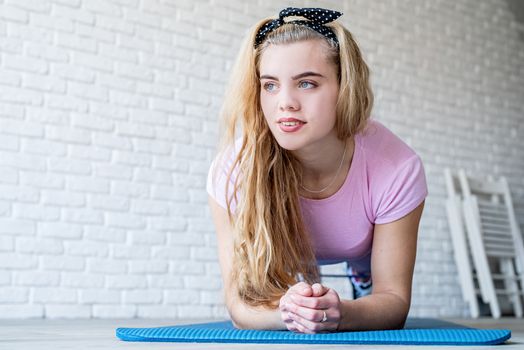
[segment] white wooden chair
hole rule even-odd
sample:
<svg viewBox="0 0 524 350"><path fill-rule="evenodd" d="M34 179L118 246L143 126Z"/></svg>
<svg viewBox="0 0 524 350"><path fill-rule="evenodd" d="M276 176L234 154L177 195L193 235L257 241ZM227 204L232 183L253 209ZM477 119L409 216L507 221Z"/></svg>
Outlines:
<svg viewBox="0 0 524 350"><path fill-rule="evenodd" d="M476 274L474 270L471 255L471 250L467 239L465 226L463 218L463 212L462 205L463 197L459 181L458 175L454 173L447 167L444 172L448 196L446 203L446 209L454 251L454 256L458 272L463 298L469 304L470 313L473 318L477 318L480 316L479 305L477 296L481 294L479 289L475 287L475 280Z"/></svg>
<svg viewBox="0 0 524 350"><path fill-rule="evenodd" d="M507 297L512 304L515 316L521 318L523 314L521 297L524 296L524 246L522 236L516 220L508 184L505 178L484 180L467 176L464 170L459 170L459 176L460 184L463 195L463 212L467 234L480 289L480 294L484 302L488 303L493 317L500 318L501 313L499 297Z"/></svg>

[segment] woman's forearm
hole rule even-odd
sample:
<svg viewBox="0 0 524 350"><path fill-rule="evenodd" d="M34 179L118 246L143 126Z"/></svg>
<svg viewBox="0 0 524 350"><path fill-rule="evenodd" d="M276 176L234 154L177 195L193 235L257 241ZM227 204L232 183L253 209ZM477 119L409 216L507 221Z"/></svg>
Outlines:
<svg viewBox="0 0 524 350"><path fill-rule="evenodd" d="M338 331L360 330L395 329L403 328L409 309L409 303L397 295L392 293L378 293L354 300L341 300L341 319Z"/></svg>
<svg viewBox="0 0 524 350"><path fill-rule="evenodd" d="M255 307L249 306L237 300L234 302L228 303L228 310L235 327L242 329L278 330L285 330L286 327L281 318L280 311L278 308L272 309L261 307Z"/></svg>

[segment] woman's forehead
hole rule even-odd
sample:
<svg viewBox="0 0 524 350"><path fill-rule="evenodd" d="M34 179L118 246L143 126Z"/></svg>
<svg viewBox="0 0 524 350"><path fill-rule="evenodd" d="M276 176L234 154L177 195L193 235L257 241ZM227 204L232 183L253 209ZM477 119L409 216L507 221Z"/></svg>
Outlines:
<svg viewBox="0 0 524 350"><path fill-rule="evenodd" d="M262 53L260 60L259 71L260 75L269 74L275 75L276 73L293 75L304 70L313 70L323 72L327 72L335 68L333 64L328 58L327 49L327 45L320 40L308 40L287 44L271 44L266 47Z"/></svg>

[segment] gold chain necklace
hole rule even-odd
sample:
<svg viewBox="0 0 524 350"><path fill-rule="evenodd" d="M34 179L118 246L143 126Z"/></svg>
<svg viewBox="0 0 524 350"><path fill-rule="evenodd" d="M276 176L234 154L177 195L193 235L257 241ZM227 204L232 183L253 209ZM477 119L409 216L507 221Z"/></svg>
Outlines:
<svg viewBox="0 0 524 350"><path fill-rule="evenodd" d="M311 190L303 186L303 184L300 184L300 187L306 191L310 193L319 193L323 192L327 189L334 183L338 176L342 168L343 162L344 161L347 149L347 143L346 143L342 158L340 164L334 177L330 183L327 186L320 190Z"/></svg>

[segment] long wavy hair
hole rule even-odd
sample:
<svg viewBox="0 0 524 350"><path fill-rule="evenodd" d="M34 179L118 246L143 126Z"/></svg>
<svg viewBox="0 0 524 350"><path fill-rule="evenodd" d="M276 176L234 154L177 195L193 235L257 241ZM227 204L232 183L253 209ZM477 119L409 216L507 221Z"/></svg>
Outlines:
<svg viewBox="0 0 524 350"><path fill-rule="evenodd" d="M274 18L266 18L255 25L243 43L233 69L221 112L221 139L219 164L226 164L225 158L232 159L227 174L225 193L228 214L234 237L234 251L231 281L236 284L241 301L253 306L276 307L281 296L300 279L312 283L319 281L319 272L308 232L303 222L299 200L299 185L302 181L302 169L298 160L288 151L280 147L267 125L260 104L259 64L261 56L269 45L283 45L304 40L319 40L323 42L327 59L338 68L339 87L336 122L337 137L344 140L363 130L372 110L373 96L369 82L369 70L355 41L349 31L337 22L327 24L337 36L339 45L306 26L287 23L270 33L262 44L254 48L255 37L260 27ZM238 149L233 153L237 132L241 135ZM232 210L233 201L236 208Z"/></svg>

